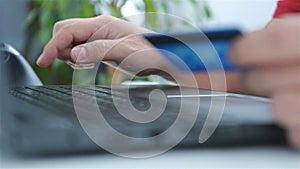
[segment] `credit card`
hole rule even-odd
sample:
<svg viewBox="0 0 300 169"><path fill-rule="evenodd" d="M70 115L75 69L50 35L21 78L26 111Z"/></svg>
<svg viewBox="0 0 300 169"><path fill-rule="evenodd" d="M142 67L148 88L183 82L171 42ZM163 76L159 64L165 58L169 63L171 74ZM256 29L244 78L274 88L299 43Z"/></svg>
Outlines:
<svg viewBox="0 0 300 169"><path fill-rule="evenodd" d="M180 33L168 34L145 34L144 36L154 47L158 49L164 57L168 60L178 69L182 71L191 71L195 72L212 71L222 70L229 71L233 71L241 68L237 66L230 62L229 57L229 53L230 47L232 43L235 38L242 35L241 31L238 29L226 29L222 30L216 30L193 32Z"/></svg>

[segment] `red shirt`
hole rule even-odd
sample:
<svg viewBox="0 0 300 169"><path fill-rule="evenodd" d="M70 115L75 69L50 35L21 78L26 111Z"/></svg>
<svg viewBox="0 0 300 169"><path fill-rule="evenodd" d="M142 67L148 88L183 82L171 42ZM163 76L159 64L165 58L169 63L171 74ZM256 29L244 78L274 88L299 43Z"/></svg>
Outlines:
<svg viewBox="0 0 300 169"><path fill-rule="evenodd" d="M292 13L299 13L300 11L300 0L279 0L278 3L278 5L274 15L275 19L277 17L279 17L285 14Z"/></svg>

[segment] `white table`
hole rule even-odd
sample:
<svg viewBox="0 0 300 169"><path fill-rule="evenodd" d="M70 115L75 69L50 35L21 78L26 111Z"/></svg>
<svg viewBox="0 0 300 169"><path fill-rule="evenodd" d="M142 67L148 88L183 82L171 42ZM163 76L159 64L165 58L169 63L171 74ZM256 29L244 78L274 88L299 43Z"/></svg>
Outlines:
<svg viewBox="0 0 300 169"><path fill-rule="evenodd" d="M76 168L261 168L291 168L300 169L300 153L287 147L245 147L243 148L224 148L202 149L174 150L153 158L143 159L130 159L119 157L109 154L102 154L86 155L62 157L40 158L18 158L1 154L0 168Z"/></svg>

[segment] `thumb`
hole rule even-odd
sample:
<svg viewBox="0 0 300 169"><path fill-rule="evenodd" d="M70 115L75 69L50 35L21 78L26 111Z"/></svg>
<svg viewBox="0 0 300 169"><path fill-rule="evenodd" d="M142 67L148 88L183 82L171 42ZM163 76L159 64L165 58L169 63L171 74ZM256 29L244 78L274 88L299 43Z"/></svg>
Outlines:
<svg viewBox="0 0 300 169"><path fill-rule="evenodd" d="M76 63L91 63L104 61L109 59L109 53L111 53L111 49L117 44L117 41L115 40L98 40L94 41L79 45L75 47L71 50L71 59Z"/></svg>

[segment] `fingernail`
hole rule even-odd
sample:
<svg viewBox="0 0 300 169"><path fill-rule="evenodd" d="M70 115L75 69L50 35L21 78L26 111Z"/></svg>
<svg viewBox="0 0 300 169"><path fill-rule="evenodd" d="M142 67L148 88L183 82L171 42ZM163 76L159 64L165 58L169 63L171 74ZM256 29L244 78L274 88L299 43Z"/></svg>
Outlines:
<svg viewBox="0 0 300 169"><path fill-rule="evenodd" d="M85 48L83 47L79 47L75 48L72 52L72 53L75 58L75 62L78 61L82 61L86 59L87 57L87 53Z"/></svg>
<svg viewBox="0 0 300 169"><path fill-rule="evenodd" d="M42 59L42 54L41 54L36 61L36 63L39 67Z"/></svg>

